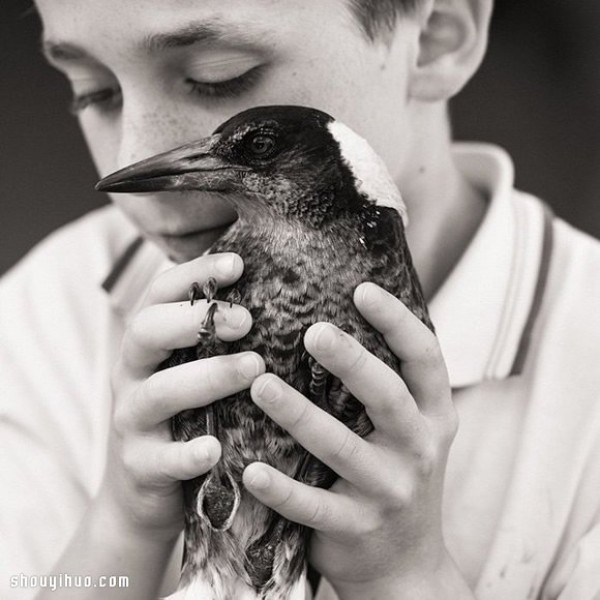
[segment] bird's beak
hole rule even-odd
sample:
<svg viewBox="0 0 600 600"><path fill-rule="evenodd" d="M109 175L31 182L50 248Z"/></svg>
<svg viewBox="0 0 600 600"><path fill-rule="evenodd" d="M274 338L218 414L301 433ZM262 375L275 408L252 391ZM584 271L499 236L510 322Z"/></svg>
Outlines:
<svg viewBox="0 0 600 600"><path fill-rule="evenodd" d="M224 192L233 189L241 171L248 170L238 165L233 165L213 152L220 139L220 135L214 135L143 160L109 175L95 185L97 191L134 193L139 192L196 190L201 191L215 191Z"/></svg>

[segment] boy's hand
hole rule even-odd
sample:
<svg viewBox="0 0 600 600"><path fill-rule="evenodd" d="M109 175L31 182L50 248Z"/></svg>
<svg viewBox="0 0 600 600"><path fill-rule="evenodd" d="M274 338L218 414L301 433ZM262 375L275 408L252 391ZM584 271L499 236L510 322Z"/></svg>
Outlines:
<svg viewBox="0 0 600 600"><path fill-rule="evenodd" d="M192 362L156 372L157 367L174 349L195 346L197 334L207 309L207 303L183 301L192 282L197 281L201 284L211 276L222 286L235 282L243 272L242 258L233 254L203 256L167 271L155 280L143 307L128 325L112 380L114 403L113 427L110 435L108 464L101 494L111 515L140 536L166 540L178 536L183 523L183 502L180 482L206 473L220 458L220 445L214 437L204 436L186 443L172 441L170 418L185 409L200 407L249 387L255 377L264 371L264 363L258 355L251 353L216 357ZM251 329L252 321L249 311L239 306L221 303L215 317L217 336L228 342L243 337Z"/></svg>
<svg viewBox="0 0 600 600"><path fill-rule="evenodd" d="M367 283L358 287L354 297L356 306L367 320L383 334L389 347L401 360L402 377L368 352L356 340L330 324L319 323L308 329L305 338L305 347L324 367L337 376L364 405L375 430L364 440L275 376L268 374L259 377L251 386L254 402L313 454L333 469L340 477L330 490L315 489L293 480L265 464L253 462L244 473L244 484L257 498L289 519L313 528L310 560L327 577L342 598L362 598L445 597L449 582L458 576L445 548L441 525L441 504L447 456L457 428L457 422L445 367L436 338L401 302L374 284ZM464 594L447 597L471 597L462 581L454 589Z"/></svg>

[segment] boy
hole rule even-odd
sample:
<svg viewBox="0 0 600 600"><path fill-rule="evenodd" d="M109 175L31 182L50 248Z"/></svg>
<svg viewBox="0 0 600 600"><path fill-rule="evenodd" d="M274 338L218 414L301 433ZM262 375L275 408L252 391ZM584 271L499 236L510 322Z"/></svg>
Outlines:
<svg viewBox="0 0 600 600"><path fill-rule="evenodd" d="M407 235L438 333L437 341L398 301L367 282L355 290L356 306L404 363L399 378L332 325L316 324L306 333L305 347L365 404L376 430L362 441L265 370L259 355L216 357L155 374L156 367L174 348L192 345L204 307L181 302L190 283L214 275L223 285L236 280L244 269L240 256L226 255L197 258L236 217L215 195L159 194L114 196L115 208L101 210L52 237L6 278L2 286L2 380L6 382L2 527L6 596L37 592L10 588L11 575L22 573L128 574L130 587L110 590L110 597L147 599L172 589L179 560L177 541L182 523L180 481L204 473L220 458L218 441L208 436L183 445L170 440L168 421L173 414L251 387L254 402L341 476L330 491L310 489L257 462L246 469L243 484L260 500L289 518L313 527L310 561L324 577L317 598L530 598L591 599L599 595L599 470L592 459L598 448L600 375L592 362L599 337L594 322L600 287L593 278L600 265L598 245L549 216L539 201L512 190L510 160L498 149L469 146L451 148L445 104L473 75L484 53L492 0L343 0L294 2L290 0L38 0L47 57L71 80L80 123L101 176L137 160L206 135L232 114L257 104L304 104L325 110L366 137L385 160L407 203L411 224ZM218 334L229 341L245 335L253 323L243 307L219 311ZM61 589L61 598L106 598L106 588Z"/></svg>

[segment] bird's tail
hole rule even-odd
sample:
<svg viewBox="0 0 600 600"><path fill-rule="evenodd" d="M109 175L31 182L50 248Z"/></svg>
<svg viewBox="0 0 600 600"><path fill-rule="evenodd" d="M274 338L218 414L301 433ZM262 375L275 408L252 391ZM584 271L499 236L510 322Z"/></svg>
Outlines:
<svg viewBox="0 0 600 600"><path fill-rule="evenodd" d="M305 548L308 538L305 529L294 523L287 523L278 515L260 503L242 488L239 493L243 498L233 513L231 521L226 527L215 528L205 509L201 513L197 509L199 503L189 501L185 506L186 521L184 563L178 591L168 600L296 600L304 600L305 580L303 576ZM228 510L218 517L218 524L224 524L224 517ZM215 477L221 478L217 470ZM206 489L213 489L209 483ZM233 482L237 490L239 485Z"/></svg>
<svg viewBox="0 0 600 600"><path fill-rule="evenodd" d="M226 582L216 581L211 585L200 579L192 579L186 586L179 589L173 594L163 600L305 600L306 596L306 578L302 576L284 596L275 597L271 595L266 596L249 586L241 579L234 582Z"/></svg>

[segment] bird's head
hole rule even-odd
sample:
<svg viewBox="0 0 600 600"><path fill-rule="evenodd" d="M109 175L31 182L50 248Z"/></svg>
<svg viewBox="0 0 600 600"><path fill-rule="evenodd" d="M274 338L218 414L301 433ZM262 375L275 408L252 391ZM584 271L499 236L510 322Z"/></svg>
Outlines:
<svg viewBox="0 0 600 600"><path fill-rule="evenodd" d="M334 219L343 211L357 212L367 203L395 208L405 219L405 207L384 163L366 141L346 126L320 110L296 106L264 106L250 109L236 115L217 128L211 136L143 160L107 176L97 184L96 189L109 192L200 191L221 193L231 201L240 217L250 217L257 214L306 220L319 224Z"/></svg>

